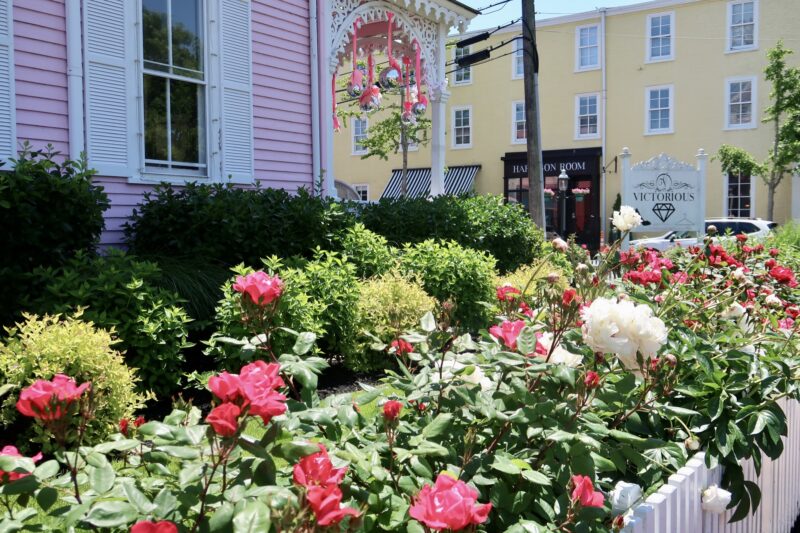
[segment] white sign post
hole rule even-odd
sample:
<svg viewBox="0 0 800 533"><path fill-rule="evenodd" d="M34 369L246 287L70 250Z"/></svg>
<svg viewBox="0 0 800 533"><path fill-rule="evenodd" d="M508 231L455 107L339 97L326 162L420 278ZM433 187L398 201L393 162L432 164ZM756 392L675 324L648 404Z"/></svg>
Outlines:
<svg viewBox="0 0 800 533"><path fill-rule="evenodd" d="M705 194L707 155L702 148L698 152L696 166L676 160L665 154L631 165L631 152L625 147L621 155L622 165L622 205L627 205L636 209L643 219L643 225L636 229L643 232L696 231L700 237L705 233L706 203Z"/></svg>

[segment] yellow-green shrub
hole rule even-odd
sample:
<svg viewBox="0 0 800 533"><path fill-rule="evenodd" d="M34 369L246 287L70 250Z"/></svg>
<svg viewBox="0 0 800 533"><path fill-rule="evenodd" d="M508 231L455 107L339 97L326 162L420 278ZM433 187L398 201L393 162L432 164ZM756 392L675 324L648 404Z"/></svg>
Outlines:
<svg viewBox="0 0 800 533"><path fill-rule="evenodd" d="M496 286L510 285L522 291L526 289L526 294L531 295L535 290L537 280L545 278L551 273L555 273L559 275L559 285L568 283L560 268L559 268L547 262L544 263L539 262L531 264L523 265L513 271L501 276L496 277Z"/></svg>
<svg viewBox="0 0 800 533"><path fill-rule="evenodd" d="M15 407L20 391L38 379L50 379L59 372L73 378L79 383L91 381L96 409L94 418L89 422L86 435L87 443L98 442L115 431L121 418L130 417L136 409L143 407L145 396L134 391L138 378L135 371L125 365L122 355L113 346L117 341L105 330L96 328L91 322L82 321L78 313L73 317L24 315L24 321L11 328L6 328L7 338L0 342L0 383L14 385L14 389L5 395L0 406L0 426L19 430L14 440L19 443L37 439L45 445L49 440L32 421L18 414Z"/></svg>

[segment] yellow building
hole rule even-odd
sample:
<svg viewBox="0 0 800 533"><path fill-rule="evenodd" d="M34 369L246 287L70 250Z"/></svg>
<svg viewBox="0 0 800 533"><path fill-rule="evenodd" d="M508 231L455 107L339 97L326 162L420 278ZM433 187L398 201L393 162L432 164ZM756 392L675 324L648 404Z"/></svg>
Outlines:
<svg viewBox="0 0 800 533"><path fill-rule="evenodd" d="M760 121L769 102L770 84L763 78L767 51L781 39L795 53L788 62L800 66L800 0L656 0L648 2L537 21L542 144L544 151L545 187L553 189L562 165L571 178L571 188L590 190L570 197L567 212L579 240L596 245L600 237L602 215L609 216L621 184L617 155L628 146L635 161L646 160L663 152L690 163L700 147L713 156L723 143L741 147L763 161L771 145L773 127ZM458 54L495 46L491 60L460 71L450 66L446 161L448 168L478 166L474 181L475 192L505 195L512 202L526 195L527 189L520 24L497 30L490 38L462 52L449 46L449 62ZM360 158L358 141L371 121L380 120L380 114L352 120L335 139L335 177L354 186L366 200L377 200L382 196L393 170L402 166L399 154L386 161ZM766 217L766 185L756 176L724 176L717 161L710 161L707 180L707 216ZM800 217L800 176L785 177L776 195L775 220L781 222ZM409 153L409 169L431 169L431 149L424 145ZM552 224L555 202L548 200L548 225ZM481 32L473 32L457 38L462 39Z"/></svg>

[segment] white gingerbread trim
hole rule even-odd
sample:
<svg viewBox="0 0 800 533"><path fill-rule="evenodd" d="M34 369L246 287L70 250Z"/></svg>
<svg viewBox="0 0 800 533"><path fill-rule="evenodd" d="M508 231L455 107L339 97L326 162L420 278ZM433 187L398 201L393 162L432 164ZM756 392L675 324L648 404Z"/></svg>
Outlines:
<svg viewBox="0 0 800 533"><path fill-rule="evenodd" d="M689 170L693 171L696 170L696 166L675 159L664 153L662 153L658 156L656 156L646 161L643 161L635 164L630 168L633 170Z"/></svg>

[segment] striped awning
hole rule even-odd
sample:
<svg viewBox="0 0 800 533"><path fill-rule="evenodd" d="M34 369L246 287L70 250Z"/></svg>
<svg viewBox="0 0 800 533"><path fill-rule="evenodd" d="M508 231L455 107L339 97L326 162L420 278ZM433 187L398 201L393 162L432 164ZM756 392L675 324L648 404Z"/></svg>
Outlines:
<svg viewBox="0 0 800 533"><path fill-rule="evenodd" d="M445 177L445 194L457 195L472 191L476 174L481 167L476 165L449 167ZM431 180L431 168L416 168L407 170L407 197L423 197L429 195ZM399 198L401 194L402 169L394 169L381 198Z"/></svg>

